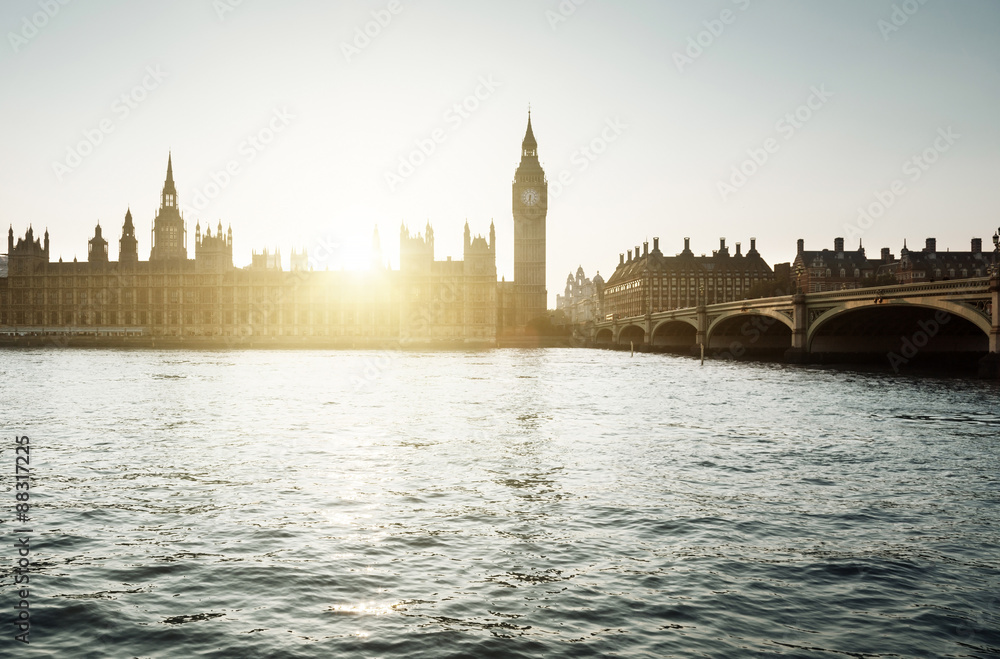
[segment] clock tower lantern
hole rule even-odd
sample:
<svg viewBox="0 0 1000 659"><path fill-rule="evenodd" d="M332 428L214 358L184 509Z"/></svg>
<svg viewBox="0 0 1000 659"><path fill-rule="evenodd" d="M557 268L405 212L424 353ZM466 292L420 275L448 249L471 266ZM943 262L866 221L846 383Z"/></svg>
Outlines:
<svg viewBox="0 0 1000 659"><path fill-rule="evenodd" d="M535 319L545 315L547 307L546 274L546 221L548 194L547 181L537 156L537 143L533 133L529 110L527 130L522 145L521 161L515 172L512 197L514 228L514 283L516 303L516 325L523 326Z"/></svg>

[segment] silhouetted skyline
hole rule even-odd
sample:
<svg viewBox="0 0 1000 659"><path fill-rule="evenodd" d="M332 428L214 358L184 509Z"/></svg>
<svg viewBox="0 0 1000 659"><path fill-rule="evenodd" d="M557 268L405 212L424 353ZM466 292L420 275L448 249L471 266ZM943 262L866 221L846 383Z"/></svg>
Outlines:
<svg viewBox="0 0 1000 659"><path fill-rule="evenodd" d="M997 126L1000 7L991 2L937 3L861 2L801 4L741 0L691 4L518 1L495 5L440 2L373 2L332 7L314 1L269 5L221 1L165 4L69 3L46 15L37 2L10 2L0 7L2 112L9 128L2 174L6 222L51 230L53 257L78 258L97 220L116 224L131 205L138 236L148 236L167 149L184 172L176 191L188 221L239 226L234 254L249 255L253 249L309 247L318 240L337 242L344 266L365 264L373 225L382 227L387 255L396 253L393 226L432 222L441 237L437 257L461 254L462 225L498 223L498 276L513 276L509 197L526 108L531 102L536 132L545 137L539 155L550 181L547 288L551 307L568 271L613 270L618 252L657 234L673 246L682 235L707 251L723 235L735 240L754 235L770 263L792 259L796 238L823 245L859 220L858 208L883 203L885 212L861 232L866 245L894 247L935 235L943 245L965 245L970 235L986 237L997 222L991 191L999 172Z"/></svg>

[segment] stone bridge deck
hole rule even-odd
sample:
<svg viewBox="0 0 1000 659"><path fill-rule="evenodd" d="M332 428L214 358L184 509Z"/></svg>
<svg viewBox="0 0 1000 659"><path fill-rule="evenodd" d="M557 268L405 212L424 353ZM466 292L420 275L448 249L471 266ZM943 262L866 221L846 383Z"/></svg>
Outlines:
<svg viewBox="0 0 1000 659"><path fill-rule="evenodd" d="M882 354L908 360L905 354L937 355L958 353L987 355L985 361L996 365L998 349L998 281L997 277L955 280L803 294L716 304L658 312L630 318L610 318L590 324L585 332L592 345L647 346L680 351L705 349L710 355L732 355L781 352L789 361L816 361L834 355Z"/></svg>

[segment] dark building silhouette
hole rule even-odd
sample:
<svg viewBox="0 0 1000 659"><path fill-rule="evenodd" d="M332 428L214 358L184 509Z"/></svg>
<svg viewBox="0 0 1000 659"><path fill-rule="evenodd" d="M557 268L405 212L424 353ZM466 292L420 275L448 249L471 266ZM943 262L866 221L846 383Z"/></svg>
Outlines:
<svg viewBox="0 0 1000 659"><path fill-rule="evenodd" d="M152 245L150 255L150 261L182 261L187 259L187 238L185 224L177 202L177 194L172 171L172 157L168 154L168 162L165 182L161 194L161 201L159 210L154 220L152 232Z"/></svg>
<svg viewBox="0 0 1000 659"><path fill-rule="evenodd" d="M740 243L736 243L736 253L731 255L723 237L720 241L720 248L709 256L697 256L690 250L690 238L684 238L684 250L672 257L665 256L659 249L659 238L654 238L652 251L645 242L641 253L638 245L632 250L620 255L620 262L614 273L608 278L603 290L603 310L606 316L634 317L662 311L744 299L753 286L772 280L775 275L756 249L756 239L752 238L750 250L743 255Z"/></svg>
<svg viewBox="0 0 1000 659"><path fill-rule="evenodd" d="M792 274L799 290L805 293L844 290L896 283L901 284L988 276L992 256L982 254L982 239L972 239L970 251L938 252L936 239L928 238L922 251L908 250L905 241L898 260L889 248L882 248L878 259L869 259L860 244L857 250L845 251L843 238L835 238L833 250L806 251L802 238L798 240L796 257L792 264Z"/></svg>
<svg viewBox="0 0 1000 659"><path fill-rule="evenodd" d="M48 231L42 241L34 237L31 226L15 245L13 227L8 232L8 274L0 279L0 326L7 332L121 334L139 334L152 336L323 337L408 343L459 342L495 345L499 334L523 335L525 324L545 314L545 223L548 187L538 158L530 118L514 183L515 282L496 281L496 230L491 222L488 237L474 236L466 222L462 260L435 260L433 229L428 222L424 235L412 235L401 226L400 267L396 272L383 267L377 227L373 236L373 268L362 272L313 271L306 251L293 250L289 272L281 268L280 253L253 253L251 266L239 270L233 266L233 229L194 226L194 259L188 259L186 227L178 206L171 154L151 235L150 260L140 261L131 210L126 212L119 244L119 260L111 262L99 222L89 243L87 262L50 262Z"/></svg>
<svg viewBox="0 0 1000 659"><path fill-rule="evenodd" d="M833 249L813 250L806 250L802 239L798 239L796 256L792 263L792 272L800 292L807 293L852 289L874 285L876 275L880 267L893 257L884 249L879 259L869 259L863 246L859 244L858 250L845 251L844 238L835 238Z"/></svg>
<svg viewBox="0 0 1000 659"><path fill-rule="evenodd" d="M512 187L512 203L514 226L514 286L503 285L506 324L520 329L546 314L547 304L546 277L546 225L548 198L548 186L544 171L539 162L537 141L534 135L529 111L528 123L522 145L520 162L516 170Z"/></svg>
<svg viewBox="0 0 1000 659"><path fill-rule="evenodd" d="M133 223L131 212L129 207L126 214L121 237L119 240L119 263L123 266L130 266L134 267L138 262L138 242L135 236L135 229Z"/></svg>
<svg viewBox="0 0 1000 659"><path fill-rule="evenodd" d="M993 254L983 254L981 238L972 238L969 251L938 251L936 238L927 238L923 249L919 251L909 250L904 243L897 267L886 269L893 274L899 283L915 283L988 276L993 262Z"/></svg>

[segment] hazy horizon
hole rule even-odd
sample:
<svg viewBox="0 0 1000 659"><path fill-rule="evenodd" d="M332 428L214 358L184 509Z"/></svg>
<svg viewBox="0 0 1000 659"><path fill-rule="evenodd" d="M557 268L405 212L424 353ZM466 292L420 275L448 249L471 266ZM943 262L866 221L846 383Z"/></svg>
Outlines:
<svg viewBox="0 0 1000 659"><path fill-rule="evenodd" d="M761 255L771 264L793 259L797 237L819 250L845 235L849 248L918 247L933 235L940 249L968 250L970 237L989 239L998 223L990 192L999 174L1000 131L990 115L1000 104L1000 4L983 0L958 5L917 0L804 4L742 0L701 3L517 1L494 5L422 0L328 6L314 1L278 5L224 0L172 3L9 1L0 10L6 44L0 49L1 113L8 121L2 219L20 237L28 226L50 231L52 260L82 258L99 220L114 257L126 208L132 211L143 260L170 150L192 256L194 224L233 226L235 265L248 265L252 251L299 248L334 242L342 247L331 268L365 264L374 226L379 228L384 256L398 268L398 227L434 226L438 259L461 258L464 223L482 235L496 222L498 278L514 276L510 186L531 103L535 136L550 184L547 278L550 307L570 271L612 273L620 253L658 235L665 254L680 252L688 235L695 253L711 253L723 235L730 245L756 237ZM859 224L858 208L885 203L884 215ZM399 162L421 147L430 152L410 174ZM75 164L81 141L100 142ZM232 162L238 168L227 184L219 172ZM275 136L265 144L249 139L270 129ZM754 171L742 183L733 167ZM220 189L210 200L214 173Z"/></svg>

